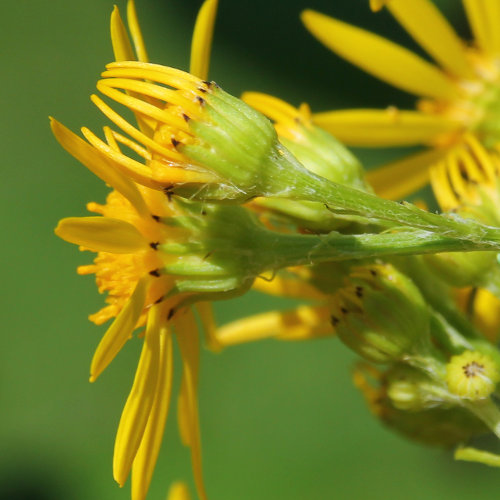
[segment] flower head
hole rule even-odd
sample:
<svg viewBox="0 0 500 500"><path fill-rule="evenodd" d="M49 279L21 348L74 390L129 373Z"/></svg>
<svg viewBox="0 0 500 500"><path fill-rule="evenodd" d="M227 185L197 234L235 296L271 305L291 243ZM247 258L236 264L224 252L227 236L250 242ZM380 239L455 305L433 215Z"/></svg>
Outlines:
<svg viewBox="0 0 500 500"><path fill-rule="evenodd" d="M423 186L428 180L428 166L445 154L449 148L462 142L465 133L474 133L488 149L500 141L498 122L500 106L500 39L497 35L497 25L500 19L495 2L481 2L474 0L464 0L464 5L476 42L470 47L465 44L430 0L372 1L372 7L378 9L385 5L407 31L438 64L430 63L408 50L372 33L312 11L304 11L302 18L307 28L323 43L342 57L384 81L420 97L416 111L400 110L391 107L386 110L362 109L319 113L314 115L315 122L329 130L345 143L366 146L397 146L423 144L431 150L379 169L368 177L376 191L385 196L399 198Z"/></svg>
<svg viewBox="0 0 500 500"><path fill-rule="evenodd" d="M474 351L465 351L464 353L452 357L446 368L446 381L450 392L460 397L474 401L486 398L494 391L496 385L500 380L500 371L498 366L492 358L486 354Z"/></svg>

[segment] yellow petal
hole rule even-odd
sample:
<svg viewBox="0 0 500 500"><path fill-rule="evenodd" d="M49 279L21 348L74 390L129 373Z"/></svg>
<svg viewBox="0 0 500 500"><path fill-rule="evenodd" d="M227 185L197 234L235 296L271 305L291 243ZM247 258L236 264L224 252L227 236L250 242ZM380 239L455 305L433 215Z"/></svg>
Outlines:
<svg viewBox="0 0 500 500"><path fill-rule="evenodd" d="M109 364L131 336L144 307L147 287L149 283L149 277L143 277L137 284L133 293L104 335L100 342L92 359L90 371L90 382L94 382L97 378Z"/></svg>
<svg viewBox="0 0 500 500"><path fill-rule="evenodd" d="M342 57L377 77L395 86L414 94L447 100L452 99L457 93L456 89L451 80L439 69L408 50L377 35L334 19L311 10L307 10L302 13L302 20L309 31L325 45Z"/></svg>
<svg viewBox="0 0 500 500"><path fill-rule="evenodd" d="M194 30L191 47L190 73L205 81L208 77L210 54L217 8L218 0L205 0L198 14Z"/></svg>
<svg viewBox="0 0 500 500"><path fill-rule="evenodd" d="M490 292L484 289L478 289L475 296L474 303L474 323L477 325L488 340L495 344L497 343L500 336L500 300Z"/></svg>
<svg viewBox="0 0 500 500"><path fill-rule="evenodd" d="M93 147L75 134L55 119L51 118L51 128L56 138L64 149L72 155L98 177L117 191L127 198L140 214L147 214L148 210L144 201L135 184L117 170L114 165L105 158Z"/></svg>
<svg viewBox="0 0 500 500"><path fill-rule="evenodd" d="M349 145L370 147L377 146L385 147L424 144L432 144L439 135L456 130L460 124L436 115L431 115L415 111L402 111L395 108L389 108L385 110L369 109L357 109L325 112L313 114L313 119L315 123L329 132L342 142Z"/></svg>
<svg viewBox="0 0 500 500"><path fill-rule="evenodd" d="M238 320L219 328L217 332L217 339L221 345L226 346L273 337L280 337L288 340L311 338L333 333L331 325L329 308L322 306L317 307L309 306L302 306L290 311L273 311L259 314Z"/></svg>
<svg viewBox="0 0 500 500"><path fill-rule="evenodd" d="M116 61L127 61L136 60L128 35L117 6L115 4L111 17L110 26L111 38L114 55Z"/></svg>
<svg viewBox="0 0 500 500"><path fill-rule="evenodd" d="M190 500L189 491L186 484L182 482L177 482L171 485L168 495L167 500Z"/></svg>
<svg viewBox="0 0 500 500"><path fill-rule="evenodd" d="M388 3L391 0L369 0L370 7L372 11L376 12L380 10L384 7L384 5Z"/></svg>
<svg viewBox="0 0 500 500"><path fill-rule="evenodd" d="M220 351L221 347L218 342L216 336L216 327L212 304L209 302L198 302L196 306L202 325L205 335L205 340L208 348L216 352Z"/></svg>
<svg viewBox="0 0 500 500"><path fill-rule="evenodd" d="M401 199L426 185L429 181L429 170L430 166L440 160L447 152L445 149L432 149L427 151L409 156L405 158L367 172L367 179L379 196L391 199Z"/></svg>
<svg viewBox="0 0 500 500"><path fill-rule="evenodd" d="M120 219L99 216L97 217L73 217L62 219L59 223L55 230L55 234L66 241L79 245L97 252L122 253L131 253L148 248L148 243L138 230L132 225Z"/></svg>
<svg viewBox="0 0 500 500"><path fill-rule="evenodd" d="M198 494L201 500L207 500L202 476L201 449L198 409L198 399L197 395L199 360L199 346L196 323L193 314L189 310L175 318L175 326L183 364L183 368L181 385L178 404L178 415L179 429L184 443L190 447L193 472Z"/></svg>
<svg viewBox="0 0 500 500"><path fill-rule="evenodd" d="M428 0L393 0L387 3L388 8L400 23L421 46L444 68L452 74L462 78L469 79L474 78L474 73L466 58L464 45L451 26L433 3Z"/></svg>
<svg viewBox="0 0 500 500"><path fill-rule="evenodd" d="M276 276L271 279L257 279L252 286L252 288L259 291L270 295L293 298L316 300L321 300L325 298L325 295L312 285L299 279L290 279L279 276Z"/></svg>
<svg viewBox="0 0 500 500"><path fill-rule="evenodd" d="M142 439L155 397L158 380L160 353L159 335L162 321L164 321L164 305L155 305L149 311L145 337L138 366L132 387L121 416L114 447L113 466L113 476L122 487L125 482L132 466L133 461Z"/></svg>
<svg viewBox="0 0 500 500"><path fill-rule="evenodd" d="M500 23L500 5L498 0L463 0L464 5L470 26L471 26L476 41L480 48L486 51L496 53L500 51L500 33L498 27Z"/></svg>
<svg viewBox="0 0 500 500"><path fill-rule="evenodd" d="M127 20L138 61L148 62L149 60L141 29L139 23L135 6L134 0L129 0L127 7ZM136 60L134 58L128 60Z"/></svg>
<svg viewBox="0 0 500 500"><path fill-rule="evenodd" d="M173 367L172 344L172 338L170 333L164 325L160 332L160 346L159 377L154 400L141 443L133 462L132 471L132 500L145 500L159 452L170 404L172 384Z"/></svg>
<svg viewBox="0 0 500 500"><path fill-rule="evenodd" d="M277 122L292 120L299 114L297 109L286 102L273 96L267 94L256 92L245 92L241 97L241 99L251 106L264 114L274 121Z"/></svg>

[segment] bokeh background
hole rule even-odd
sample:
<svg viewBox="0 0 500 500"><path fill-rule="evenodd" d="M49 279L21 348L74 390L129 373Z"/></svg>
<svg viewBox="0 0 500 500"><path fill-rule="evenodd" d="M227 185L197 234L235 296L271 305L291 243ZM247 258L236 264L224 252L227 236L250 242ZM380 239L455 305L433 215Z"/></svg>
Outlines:
<svg viewBox="0 0 500 500"><path fill-rule="evenodd" d="M139 354L140 342L131 341L94 386L87 382L90 357L104 330L91 324L85 317L102 305L91 277L78 277L74 269L92 258L52 235L60 217L84 215L86 201L102 201L107 191L100 181L61 149L49 132L48 115L53 115L76 131L82 125L96 127L104 123L88 98L105 63L112 59L108 30L112 1L21 0L3 3L0 24L1 72L0 133L2 148L1 214L2 218L2 329L0 351L0 499L52 500L129 499L128 485L122 490L112 481L111 464L114 435ZM309 343L262 342L233 348L219 354L203 351L200 400L205 478L211 500L425 499L490 499L500 484L500 472L485 467L453 462L448 452L423 448L389 432L373 419L350 381L354 357L335 338ZM367 0L239 0L221 0L210 75L234 95L249 89L269 92L296 104L307 100L315 111L352 106L412 106L413 98L382 83L343 62L309 36L298 20L299 11L308 6L373 30L415 49L415 45L387 13L371 14ZM136 0L152 61L187 68L191 31L200 0ZM172 412L149 498L164 500L169 483L178 479L191 480L188 452L179 443ZM288 304L253 293L240 299L217 305L217 316L221 322ZM459 1L437 1L463 36L470 37ZM367 166L378 165L402 152L357 151ZM125 0L118 4L124 12Z"/></svg>

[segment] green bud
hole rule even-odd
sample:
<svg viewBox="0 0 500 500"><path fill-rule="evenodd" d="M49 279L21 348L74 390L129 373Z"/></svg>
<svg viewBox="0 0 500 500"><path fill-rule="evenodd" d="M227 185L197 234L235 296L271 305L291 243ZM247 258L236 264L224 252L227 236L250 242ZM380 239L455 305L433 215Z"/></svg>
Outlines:
<svg viewBox="0 0 500 500"><path fill-rule="evenodd" d="M385 376L387 396L394 407L399 410L418 411L438 407L449 407L451 402L448 391L443 386L438 384L421 371L410 366L401 364L397 364L388 371Z"/></svg>
<svg viewBox="0 0 500 500"><path fill-rule="evenodd" d="M349 347L368 360L379 363L401 360L415 354L426 354L429 340L429 332L430 316L426 305L419 291L411 280L389 264L368 266L353 269L344 288L336 292L335 305L332 316L332 322L341 340Z"/></svg>

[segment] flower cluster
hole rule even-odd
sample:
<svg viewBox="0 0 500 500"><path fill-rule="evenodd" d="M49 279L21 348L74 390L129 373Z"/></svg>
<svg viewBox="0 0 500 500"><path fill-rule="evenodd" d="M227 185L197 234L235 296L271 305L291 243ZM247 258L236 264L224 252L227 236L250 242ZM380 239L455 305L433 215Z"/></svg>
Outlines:
<svg viewBox="0 0 500 500"><path fill-rule="evenodd" d="M208 498L203 485L198 411L199 329L203 330L207 346L213 350L268 337L296 341L335 336L363 359L353 377L375 415L398 432L432 445L456 445L488 431L500 438L500 411L494 398L500 377L500 353L493 344L500 332L500 277L497 255L500 248L499 157L495 124L498 88L496 51L500 46L472 1L465 4L479 44L467 50L429 0L372 2L374 7L387 6L444 70L381 38L309 10L302 15L306 25L320 40L344 57L393 84L422 96L418 112L365 110L312 113L306 103L297 108L275 97L248 91L239 100L208 79L209 57L217 0L206 0L200 11L193 36L190 72L149 62L132 0L128 4L130 39L116 7L111 17L111 35L115 58L103 72L91 100L115 127L104 126L102 137L85 127L82 138L52 119L52 131L62 146L111 188L105 203L86 206L96 216L62 219L56 229L58 237L96 253L93 263L78 267L78 274L94 274L99 293L106 293L106 306L89 318L98 325L112 320L97 348L90 369L90 380L95 382L130 338L142 339L142 349L133 385L124 406L115 441L113 475L122 486L131 472L132 500L144 500L152 477L170 405L173 380L173 338L178 344L183 367L177 406L179 435L191 452L193 472L199 498ZM209 302L242 294L253 288L261 292L308 301L295 309L263 313L216 328ZM408 173L408 162L385 167L366 177L361 164L338 139L351 144L392 145L423 143L433 148L409 162L419 167ZM377 196L401 197L430 179L442 215ZM457 450L457 458L494 463L498 457L470 447ZM186 486L175 484L169 498L188 498ZM133 113L135 123L115 109L117 105Z"/></svg>

